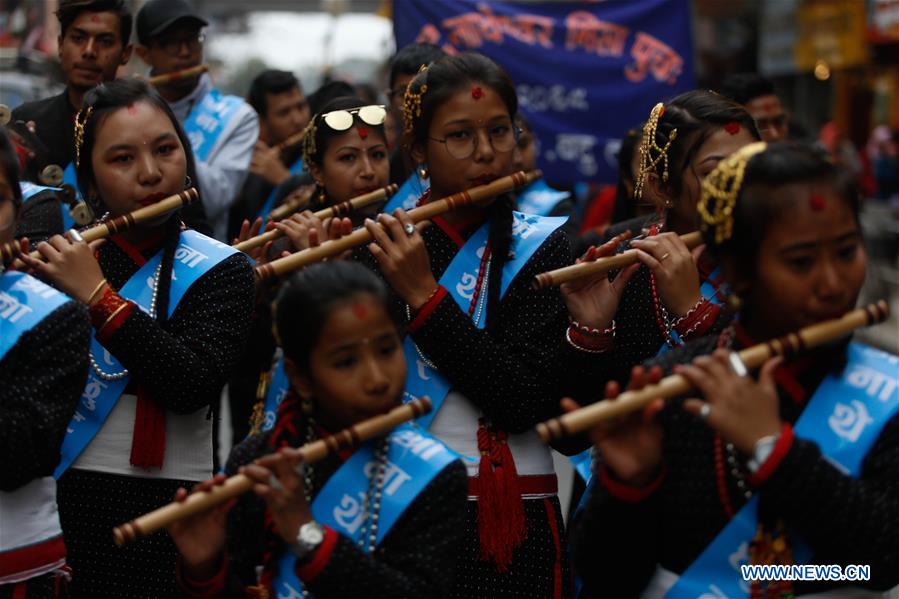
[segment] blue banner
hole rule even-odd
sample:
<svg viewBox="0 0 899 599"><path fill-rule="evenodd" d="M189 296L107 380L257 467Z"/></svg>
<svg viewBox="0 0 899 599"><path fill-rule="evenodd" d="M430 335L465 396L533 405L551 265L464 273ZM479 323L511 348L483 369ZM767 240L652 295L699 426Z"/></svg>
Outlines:
<svg viewBox="0 0 899 599"><path fill-rule="evenodd" d="M9 350L13 348L23 334L32 329L59 307L70 300L68 296L27 274L18 272L5 272L0 275L0 360L4 357Z"/></svg>
<svg viewBox="0 0 899 599"><path fill-rule="evenodd" d="M692 59L690 6L688 0L609 0L602 2L528 3L486 2L474 0L399 0L394 3L394 30L398 49L414 41L435 43L449 53L475 51L485 54L504 67L516 83L521 111L530 121L539 143L539 164L553 184L570 184L585 180L611 183L617 180L617 153L626 130L643 122L654 104L695 87Z"/></svg>
<svg viewBox="0 0 899 599"><path fill-rule="evenodd" d="M380 505L377 515L378 521L375 544L379 546L400 517L441 471L460 457L440 441L412 424L402 424L391 433ZM366 504L370 476L377 476L373 442L368 442L357 450L328 480L312 503L311 508L315 520L356 543L363 539L363 534L368 534L371 524L366 525L371 507ZM295 572L295 555L286 550L278 562L278 570L272 584L277 599L299 598L303 587Z"/></svg>
<svg viewBox="0 0 899 599"><path fill-rule="evenodd" d="M840 375L829 375L816 390L794 427L796 437L815 442L826 460L848 476L859 477L865 457L878 438L885 424L899 412L899 358L857 343L851 343L847 350L848 363ZM750 583L742 578L739 566L749 564L749 544L756 532L758 499L756 494L734 517L667 593L666 597L686 598L716 596L749 597ZM813 552L801 539L792 536L792 560L797 564L808 564Z"/></svg>
<svg viewBox="0 0 899 599"><path fill-rule="evenodd" d="M456 255L440 279L439 284L445 288L463 312L467 313L473 301L478 301L478 305L471 317L476 328L483 329L486 322L486 299L488 291L485 286L476 299L474 295L482 259L488 243L489 227L485 223L474 233ZM512 281L549 236L567 221L567 217L540 217L513 211L512 242L509 255L515 256L504 263L501 281L500 298L504 297ZM427 364L411 336L407 335L404 341L404 351L408 366L406 385L407 398L426 396L430 398L434 409L417 420L419 425L428 429L452 386L439 371Z"/></svg>
<svg viewBox="0 0 899 599"><path fill-rule="evenodd" d="M128 384L130 376L114 380L105 380L97 374L92 367L88 372L87 381L79 403L68 426L61 450L61 459L54 473L54 478L58 479L79 456L100 430ZM179 247L175 250L168 306L169 318L173 314L181 300L193 284L221 262L238 252L230 246L191 230L182 231ZM149 313L151 304L155 278L163 256L161 251L139 268L119 290L120 296L133 302L141 309ZM117 359L97 341L95 333L91 341L91 354L106 373L118 373L126 370Z"/></svg>
<svg viewBox="0 0 899 599"><path fill-rule="evenodd" d="M241 98L221 94L218 90L212 89L192 111L183 126L193 149L196 159L202 161L206 160L230 120L242 103Z"/></svg>

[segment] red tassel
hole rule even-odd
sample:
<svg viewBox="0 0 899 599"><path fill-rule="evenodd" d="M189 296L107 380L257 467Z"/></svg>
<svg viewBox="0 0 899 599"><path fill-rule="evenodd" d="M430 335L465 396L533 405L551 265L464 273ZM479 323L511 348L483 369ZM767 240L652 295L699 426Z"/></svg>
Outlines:
<svg viewBox="0 0 899 599"><path fill-rule="evenodd" d="M479 470L478 525L481 554L481 559L485 561L493 561L500 573L507 572L512 562L513 550L522 543L526 535L526 521L513 458L506 442L506 435L503 431L496 432L489 430L483 422L479 423L478 436L478 445L481 455Z"/></svg>
<svg viewBox="0 0 899 599"><path fill-rule="evenodd" d="M498 507L505 516L505 535L512 547L516 547L524 541L526 534L526 521L523 502L518 481L517 470L504 432L498 432L499 442L500 459L503 482L501 486L503 493L498 499Z"/></svg>
<svg viewBox="0 0 899 599"><path fill-rule="evenodd" d="M162 468L165 452L166 428L165 409L151 399L144 389L139 387L137 394L137 404L133 431L130 461L131 465L147 469L152 468Z"/></svg>

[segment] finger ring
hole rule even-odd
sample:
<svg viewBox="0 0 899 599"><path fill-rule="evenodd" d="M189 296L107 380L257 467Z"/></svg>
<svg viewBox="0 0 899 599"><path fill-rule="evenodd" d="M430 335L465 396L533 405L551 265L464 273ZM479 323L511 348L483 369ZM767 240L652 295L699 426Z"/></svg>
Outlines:
<svg viewBox="0 0 899 599"><path fill-rule="evenodd" d="M274 474L270 474L268 483L270 487L278 491L284 491L284 487L278 478Z"/></svg>
<svg viewBox="0 0 899 599"><path fill-rule="evenodd" d="M415 232L415 228L414 224L410 223L406 223L403 228L405 232L408 236L412 236Z"/></svg>
<svg viewBox="0 0 899 599"><path fill-rule="evenodd" d="M743 377L747 376L748 370L745 364L737 352L731 352L728 356L729 361L732 369L738 376Z"/></svg>
<svg viewBox="0 0 899 599"><path fill-rule="evenodd" d="M84 239L83 238L78 231L73 228L68 231L67 234L70 240L75 243L83 243Z"/></svg>
<svg viewBox="0 0 899 599"><path fill-rule="evenodd" d="M667 252L661 256L659 260L660 262L665 260L665 259L669 257L670 253L668 252Z"/></svg>
<svg viewBox="0 0 899 599"><path fill-rule="evenodd" d="M699 411L699 415L702 420L707 421L709 417L711 411L711 407L709 403L703 403Z"/></svg>

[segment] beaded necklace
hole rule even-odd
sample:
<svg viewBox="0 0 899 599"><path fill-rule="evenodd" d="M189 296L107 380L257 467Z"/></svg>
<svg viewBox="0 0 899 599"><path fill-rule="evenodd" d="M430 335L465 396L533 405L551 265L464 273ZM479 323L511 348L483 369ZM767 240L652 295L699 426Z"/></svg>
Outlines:
<svg viewBox="0 0 899 599"><path fill-rule="evenodd" d="M387 455L389 448L389 437L385 437L378 445L375 451L375 460L376 468L373 476L369 477L368 485L365 497L365 511L362 532L356 545L366 554L372 554L376 546L382 496L384 483L386 478L387 460ZM313 498L314 471L312 465L303 463L301 467L304 481L304 494L307 504L311 505ZM307 444L317 439L314 419L310 416L307 420L307 426L305 443ZM303 588L303 599L310 599L309 591Z"/></svg>

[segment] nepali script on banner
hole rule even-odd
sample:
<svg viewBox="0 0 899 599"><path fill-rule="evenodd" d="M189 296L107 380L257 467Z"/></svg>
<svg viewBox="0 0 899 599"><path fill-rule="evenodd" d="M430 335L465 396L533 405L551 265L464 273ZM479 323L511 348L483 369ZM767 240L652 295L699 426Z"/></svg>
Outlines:
<svg viewBox="0 0 899 599"><path fill-rule="evenodd" d="M629 128L643 122L654 104L694 88L689 0L609 0L602 2L527 3L479 2L472 0L397 0L394 4L394 30L398 49L415 41L436 43L449 53L476 51L487 55L505 68L516 83L521 111L529 118L539 142L539 163L551 184L572 184L579 181L613 182L617 180L617 155L621 139Z"/></svg>

